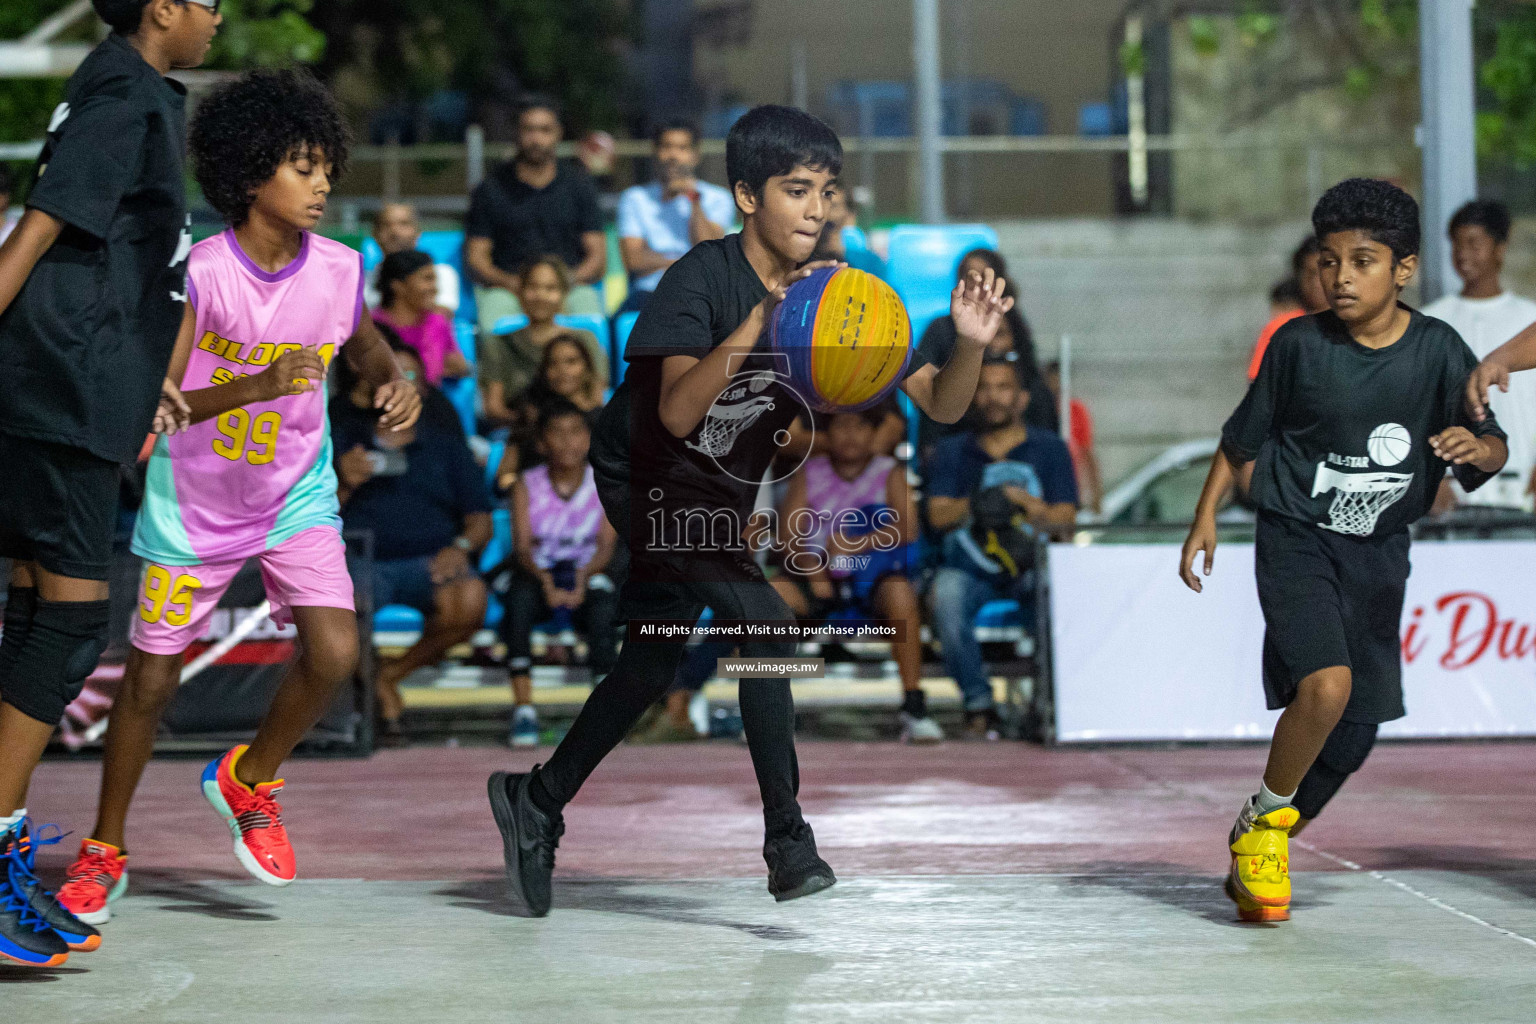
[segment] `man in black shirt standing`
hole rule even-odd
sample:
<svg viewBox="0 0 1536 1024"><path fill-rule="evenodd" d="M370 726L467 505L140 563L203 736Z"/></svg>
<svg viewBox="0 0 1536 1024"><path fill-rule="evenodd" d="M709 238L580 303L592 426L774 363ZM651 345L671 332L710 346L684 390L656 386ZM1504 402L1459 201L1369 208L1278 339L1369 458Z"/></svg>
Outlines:
<svg viewBox="0 0 1536 1024"><path fill-rule="evenodd" d="M606 272L607 252L596 186L582 168L557 162L556 148L564 132L554 100L536 94L520 102L516 120L518 153L514 160L493 170L473 192L466 222L465 258L467 269L481 287L476 294L481 329L490 333L499 319L522 312L515 295L523 265L542 256L555 255L566 264L576 285L566 299L565 313L603 313L598 286Z"/></svg>
<svg viewBox="0 0 1536 1024"><path fill-rule="evenodd" d="M1209 575L1216 545L1215 508L1239 472L1252 463L1251 497L1260 510L1254 551L1258 591L1266 625L1263 672L1268 708L1281 709L1261 787L1244 805L1229 838L1233 859L1226 889L1245 921L1277 921L1289 918L1288 836L1311 820L1367 757L1380 723L1403 717L1399 633L1409 562L1409 526L1429 510L1447 465L1469 492L1497 474L1507 456L1503 432L1491 418L1474 421L1463 389L1478 361L1453 328L1400 304L1399 296L1417 268L1419 206L1407 193L1385 181L1350 179L1327 191L1312 217L1321 249L1319 272L1331 310L1291 320L1276 332L1245 399L1227 423L1181 557L1180 576L1193 591L1202 590L1192 563L1204 551L1204 574Z"/></svg>
<svg viewBox="0 0 1536 1024"><path fill-rule="evenodd" d="M624 618L694 620L709 606L717 621L758 620L792 623L795 617L759 570L744 539L759 485L797 415L810 415L772 359L764 333L788 287L829 263L804 264L817 244L841 166L841 144L827 125L798 109L764 105L741 117L727 139L727 172L744 227L740 233L700 243L668 269L628 341L629 372L598 424L590 455L603 507L627 547L631 568L621 596ZM513 890L536 916L548 913L556 844L564 828L561 811L601 760L672 683L685 643L630 640L546 765L528 774L495 773L487 784ZM835 883L798 805L793 702L784 678L750 678L739 684L740 710L763 801L768 889L779 901L809 895ZM951 306L961 337L946 365L936 367L918 352L901 387L924 412L946 422L959 420L974 394L983 353L1012 303L1002 295L1006 282L988 272L956 286ZM791 657L794 643L744 642L744 658Z"/></svg>
<svg viewBox="0 0 1536 1024"><path fill-rule="evenodd" d="M0 855L22 835L29 778L50 736L105 647L118 464L134 462L151 428L173 431L186 423L187 407L165 376L185 305L185 260L191 245L184 197L184 89L164 75L201 64L221 21L213 0L95 0L95 9L114 30L74 73L52 117L23 218L0 251L0 458L8 477L0 492L0 556L13 559L0 653ZM58 906L34 880L21 896L33 912L10 910L0 897L0 956L31 965L61 964L69 949L95 949L101 937ZM0 888L16 885L15 867Z"/></svg>

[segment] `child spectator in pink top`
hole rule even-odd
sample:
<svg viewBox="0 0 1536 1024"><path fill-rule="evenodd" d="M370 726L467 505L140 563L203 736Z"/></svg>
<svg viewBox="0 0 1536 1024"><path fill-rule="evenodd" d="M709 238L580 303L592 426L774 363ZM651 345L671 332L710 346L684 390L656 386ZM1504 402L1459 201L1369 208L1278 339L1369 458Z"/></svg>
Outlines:
<svg viewBox="0 0 1536 1024"><path fill-rule="evenodd" d="M384 259L378 272L378 285L382 307L373 312L374 319L392 328L406 344L420 353L430 384L440 385L445 377L465 377L473 374L473 369L458 347L450 321L437 307L437 286L436 269L430 256L416 249L391 254Z"/></svg>

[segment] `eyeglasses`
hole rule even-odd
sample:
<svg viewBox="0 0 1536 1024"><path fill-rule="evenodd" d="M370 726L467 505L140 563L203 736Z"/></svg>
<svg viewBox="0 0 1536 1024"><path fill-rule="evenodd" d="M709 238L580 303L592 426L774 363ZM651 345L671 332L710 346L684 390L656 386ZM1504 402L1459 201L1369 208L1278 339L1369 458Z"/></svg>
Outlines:
<svg viewBox="0 0 1536 1024"><path fill-rule="evenodd" d="M189 3L209 9L210 13L215 15L219 14L223 0L176 0L184 5Z"/></svg>

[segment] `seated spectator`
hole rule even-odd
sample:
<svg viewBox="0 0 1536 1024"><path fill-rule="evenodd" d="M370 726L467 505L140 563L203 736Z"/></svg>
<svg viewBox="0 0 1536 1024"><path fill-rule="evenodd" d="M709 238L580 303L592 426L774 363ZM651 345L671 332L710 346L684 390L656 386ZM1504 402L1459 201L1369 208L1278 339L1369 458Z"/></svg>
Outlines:
<svg viewBox="0 0 1536 1024"><path fill-rule="evenodd" d="M508 579L502 628L515 704L509 739L511 746L533 746L539 741L539 721L532 702L530 630L553 615L582 630L588 640L589 664L596 678L608 674L618 653L614 624L619 594L604 573L613 555L617 539L602 510L588 456L592 434L584 412L567 402L545 406L538 423L538 443L545 463L522 474L513 487L512 512L517 571Z"/></svg>
<svg viewBox="0 0 1536 1024"><path fill-rule="evenodd" d="M1058 413L1037 363L1031 331L1017 302L1006 316L1002 327L988 348L987 356L1019 364L1024 389L1031 397L1026 416L1029 425L1041 427L1053 433L1059 432ZM923 350L933 353L931 361L944 366L955 348L954 320L947 314L934 320L925 331L921 343ZM966 254L958 265L957 280L962 279L973 270L980 272L987 266L1007 281L1005 294L1016 298L1015 281L1000 254L988 249L976 249ZM924 417L919 424L919 446L925 458L930 457L935 445L942 439L967 430L972 426L967 419L952 425L941 424Z"/></svg>
<svg viewBox="0 0 1536 1024"><path fill-rule="evenodd" d="M700 159L697 131L689 122L677 121L665 123L653 136L656 181L627 188L620 197L617 222L621 258L630 277L629 294L622 310L639 311L649 299L666 269L699 242L723 237L736 219L735 199L727 189L696 179Z"/></svg>
<svg viewBox="0 0 1536 1024"><path fill-rule="evenodd" d="M563 263L555 257L540 257L526 264L519 277L519 297L529 322L525 327L506 335L490 334L481 340L480 377L485 418L494 427L511 427L516 422L516 410L536 378L547 345L558 336L577 337L587 350L597 375L599 393L607 387L609 366L605 347L591 331L564 327L555 321L570 285L568 274Z"/></svg>
<svg viewBox="0 0 1536 1024"><path fill-rule="evenodd" d="M968 738L997 739L1000 722L974 630L976 614L991 599L1010 598L1031 603L1036 531L1065 534L1074 524L1078 497L1071 457L1064 442L1052 432L1028 424L1024 415L1032 398L1022 389L1017 362L991 361L982 365L974 407L975 430L941 440L930 462L926 481L929 523L943 535L943 563L935 575L930 594L934 628L940 640L945 665L963 693Z"/></svg>
<svg viewBox="0 0 1536 1024"><path fill-rule="evenodd" d="M509 490L519 468L530 466L537 457L535 433L541 412L548 407L565 404L573 405L586 417L590 426L595 426L597 415L603 407L603 392L590 351L572 332L555 336L545 348L535 381L526 392L515 415L497 476L498 488Z"/></svg>
<svg viewBox="0 0 1536 1024"><path fill-rule="evenodd" d="M1308 235L1293 253L1291 275L1277 284L1270 294L1270 318L1261 331L1255 345L1246 376L1251 381L1256 378L1269 342L1282 325L1300 316L1317 313L1329 308L1318 271L1320 247L1315 235Z"/></svg>
<svg viewBox="0 0 1536 1024"><path fill-rule="evenodd" d="M564 132L554 100L532 95L519 104L516 133L518 152L514 161L495 168L473 192L466 222L465 264L479 286L476 295L482 333L490 334L498 320L524 311L519 302L521 266L545 254L554 254L568 270L575 287L566 289L564 311L570 313L603 313L598 285L606 272L607 250L596 186L584 169L559 164L555 150Z"/></svg>
<svg viewBox="0 0 1536 1024"><path fill-rule="evenodd" d="M829 205L820 240L810 260L837 260L884 279L887 272L886 261L868 246L858 227L857 213L845 186L837 186Z"/></svg>
<svg viewBox="0 0 1536 1024"><path fill-rule="evenodd" d="M436 269L429 255L417 250L408 250L390 254L380 265L377 277L384 302L371 313L375 322L389 327L421 357L428 383L439 386L445 377L458 378L473 375L473 369L458 347L450 319L436 307Z"/></svg>
<svg viewBox="0 0 1536 1024"><path fill-rule="evenodd" d="M1073 396L1070 400L1070 419L1067 443L1072 456L1081 504L1098 514L1102 509L1102 482L1095 449L1093 419L1085 403ZM1060 362L1051 360L1044 369L1045 377L1053 397L1059 408L1061 384Z"/></svg>
<svg viewBox="0 0 1536 1024"><path fill-rule="evenodd" d="M475 569L475 558L492 537L491 497L449 405L453 427L445 426L424 398L422 418L407 431L379 431L368 385L355 382L330 401L331 425L344 529L372 531L374 539L373 607L400 603L418 609L426 618L420 639L402 657L382 664L375 683L383 740L398 743L403 704L398 683L418 668L437 665L451 648L470 639L484 620L487 590ZM406 364L406 373L422 373L419 365ZM397 354L405 362L410 354Z"/></svg>
<svg viewBox="0 0 1536 1024"><path fill-rule="evenodd" d="M445 394L426 380L425 370L419 353L405 344L394 330L386 324L377 324L379 332L394 353L403 375L417 385L422 397L421 419L430 421L440 429L463 436L464 430L459 414ZM333 382L332 393L335 398L347 398L344 402L332 400L328 408L334 434L338 420L347 420L349 429L365 434L372 430L377 413L366 390L359 388L357 375L343 359L331 363L329 374Z"/></svg>
<svg viewBox="0 0 1536 1024"><path fill-rule="evenodd" d="M373 237L385 256L418 248L422 233L414 207L405 203L386 203L380 208L373 221ZM461 280L458 270L450 264L435 263L436 286L435 305L451 317L458 310L461 299ZM365 296L370 309L376 308L382 304L376 280L371 280L366 287Z"/></svg>
<svg viewBox="0 0 1536 1024"><path fill-rule="evenodd" d="M0 162L0 244L2 244L14 229L19 217L13 216L10 210L14 189L14 179L12 171L7 164Z"/></svg>
<svg viewBox="0 0 1536 1024"><path fill-rule="evenodd" d="M796 518L808 511L820 525L815 535L790 547L781 572L771 582L798 618L821 620L839 608L851 608L865 617L904 621L906 625L905 639L892 645L904 691L900 715L903 741L925 743L943 740L943 732L927 713L925 694L920 685L922 659L921 614L916 592L908 578L910 545L917 537L916 515L904 467L891 456L876 454L877 433L886 419L886 408L878 407L863 412L835 414L827 420L827 454L814 456L790 479L780 516L781 529L791 536ZM795 550L827 555L827 566L811 573L796 571L805 561L793 558ZM869 559L860 570L851 567L861 555Z"/></svg>

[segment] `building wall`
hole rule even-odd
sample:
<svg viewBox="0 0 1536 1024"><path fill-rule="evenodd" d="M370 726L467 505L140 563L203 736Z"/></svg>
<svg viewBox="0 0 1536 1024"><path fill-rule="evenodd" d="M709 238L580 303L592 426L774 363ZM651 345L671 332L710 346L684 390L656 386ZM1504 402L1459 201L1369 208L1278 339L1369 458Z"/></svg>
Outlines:
<svg viewBox="0 0 1536 1024"><path fill-rule="evenodd" d="M798 43L805 47L810 109L825 114L828 89L840 80L912 80L912 0L753 0L745 31L721 46L696 38L695 75L703 91L714 103L788 102L791 98L791 52ZM1075 135L1079 104L1108 100L1111 75L1111 34L1125 0L944 0L940 5L943 76L994 79L1046 103L1049 133ZM968 190L965 158L950 158L951 208L1015 216L1108 214L1112 201L1109 157L1093 156L971 157ZM869 181L859 179L867 166L855 161L849 169L856 183L875 186L879 207L894 214L908 203L911 183L903 157L880 157ZM706 11L722 2L735 6L740 0L696 0L696 9Z"/></svg>

